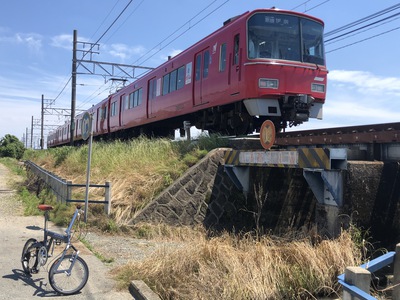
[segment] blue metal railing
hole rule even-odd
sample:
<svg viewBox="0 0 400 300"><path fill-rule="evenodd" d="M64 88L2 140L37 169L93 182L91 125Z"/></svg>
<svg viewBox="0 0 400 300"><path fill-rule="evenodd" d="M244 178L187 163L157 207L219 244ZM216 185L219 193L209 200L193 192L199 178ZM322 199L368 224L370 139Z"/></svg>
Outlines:
<svg viewBox="0 0 400 300"><path fill-rule="evenodd" d="M396 252L392 251L385 254L375 259L374 259L367 263L361 265L360 267L365 269L371 272L375 272L380 269L384 267L393 263L394 261ZM345 290L353 296L360 298L358 299L371 300L376 300L376 298L372 296L368 293L362 290L356 286L345 282L345 274L338 275L338 282L342 285L344 290Z"/></svg>

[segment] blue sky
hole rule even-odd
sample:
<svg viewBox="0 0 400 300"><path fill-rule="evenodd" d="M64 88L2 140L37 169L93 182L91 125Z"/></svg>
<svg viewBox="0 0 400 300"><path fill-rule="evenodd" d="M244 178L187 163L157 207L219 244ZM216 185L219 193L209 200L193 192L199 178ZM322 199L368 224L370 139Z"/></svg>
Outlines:
<svg viewBox="0 0 400 300"><path fill-rule="evenodd" d="M130 0L73 0L65 1L43 0L16 0L3 2L0 16L0 138L9 133L21 138L28 127L30 136L31 118L40 119L41 95L48 99L56 98L71 76L72 34L74 29L78 30L78 40L96 42ZM325 0L278 0L274 1L214 0L201 1L175 0L164 1L139 0L134 1L100 41L100 54L93 59L125 64L140 64L155 68L169 56L178 53L220 27L226 19L252 9L274 7L305 12L325 21L325 33L398 3L397 1ZM400 18L391 22L334 44L327 45L328 93L324 110L324 121L313 120L296 128L303 129L391 122L400 121L400 68L399 64L400 34ZM85 109L98 102L107 96L112 87L99 76L79 75L77 81L77 109ZM71 88L69 83L53 107L70 109ZM393 31L340 50L335 49L389 30ZM46 116L46 124L61 124L65 121L62 117ZM34 136L38 136L41 132L35 128Z"/></svg>

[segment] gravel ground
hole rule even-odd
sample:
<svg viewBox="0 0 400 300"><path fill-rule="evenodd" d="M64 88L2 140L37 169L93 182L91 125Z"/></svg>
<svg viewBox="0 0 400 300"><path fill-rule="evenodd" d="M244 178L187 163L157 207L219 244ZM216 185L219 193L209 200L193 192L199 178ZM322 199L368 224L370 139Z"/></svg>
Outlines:
<svg viewBox="0 0 400 300"><path fill-rule="evenodd" d="M178 247L180 245L176 242L158 241L152 241L133 238L127 236L109 235L105 235L93 232L89 232L85 238L95 250L106 258L111 258L115 261L109 264L113 267L121 266L131 261L140 261L148 257L157 250L161 249Z"/></svg>

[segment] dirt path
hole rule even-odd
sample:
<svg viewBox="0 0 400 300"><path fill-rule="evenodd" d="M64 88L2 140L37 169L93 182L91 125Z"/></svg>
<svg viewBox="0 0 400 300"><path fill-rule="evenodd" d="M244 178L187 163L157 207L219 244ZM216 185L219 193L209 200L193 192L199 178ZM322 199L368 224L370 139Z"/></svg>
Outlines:
<svg viewBox="0 0 400 300"><path fill-rule="evenodd" d="M48 282L47 268L51 265L51 261L45 266L41 268L39 273L35 274L31 277L27 277L22 271L20 260L22 249L26 240L31 237L40 239L42 235L43 217L30 216L28 217L22 215L22 204L18 202L17 198L9 183L12 176L6 167L0 164L0 277L0 299L32 299L32 297L45 297L51 299L59 298L54 292ZM111 278L109 274L110 267L106 266L101 262L89 251L80 245L81 255L88 264L90 272L88 283L79 294L67 298L72 300L79 299L132 299L132 296L127 292L117 292L115 289L115 283Z"/></svg>

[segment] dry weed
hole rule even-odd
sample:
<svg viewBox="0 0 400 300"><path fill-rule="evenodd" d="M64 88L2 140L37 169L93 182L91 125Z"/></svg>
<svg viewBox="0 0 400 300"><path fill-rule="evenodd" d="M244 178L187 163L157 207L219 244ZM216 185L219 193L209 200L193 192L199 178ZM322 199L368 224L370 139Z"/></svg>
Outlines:
<svg viewBox="0 0 400 300"><path fill-rule="evenodd" d="M162 249L145 261L132 263L118 270L119 277L125 280L141 279L148 283L163 299L313 299L318 296L328 295L338 289L336 277L349 265L357 265L360 261L360 256L356 250L348 233L344 232L338 239L323 241L315 246L307 239L299 241L285 241L264 237L255 240L248 236L240 238L226 234L220 237L208 239L203 235L185 243L183 247L172 249Z"/></svg>

